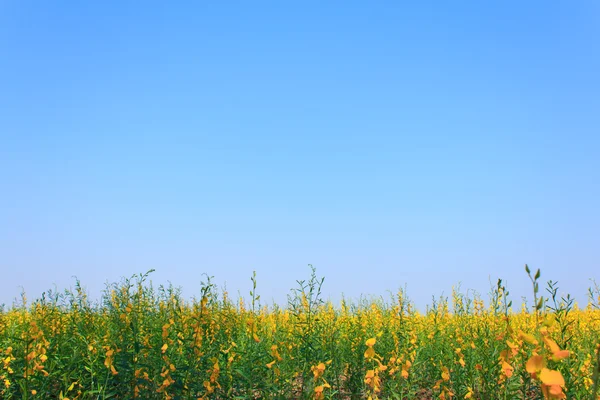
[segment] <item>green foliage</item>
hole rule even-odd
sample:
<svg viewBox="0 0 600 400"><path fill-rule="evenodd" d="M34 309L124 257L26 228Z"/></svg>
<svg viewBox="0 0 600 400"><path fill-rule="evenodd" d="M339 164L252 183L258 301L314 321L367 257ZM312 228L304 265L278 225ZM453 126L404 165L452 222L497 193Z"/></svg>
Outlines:
<svg viewBox="0 0 600 400"><path fill-rule="evenodd" d="M544 389L538 375L527 370L526 365L536 353L545 356L547 368L562 375L569 398L597 398L599 374L598 338L600 319L598 286L590 289L590 306L581 310L569 295L560 295L557 282L548 281L545 298L539 290L541 272L525 268L533 287L534 307L515 312L510 294L501 279L492 287L487 307L476 292L460 293L460 287L454 289L451 301L443 296L434 299L423 315L416 310L403 288L389 298L364 299L352 303L345 298L338 308L321 298L324 281L311 266L309 279L297 281L298 286L289 293L287 307L261 305L256 274L250 277L252 287L248 305L243 298L231 300L226 291L220 291L209 276L201 285L198 299L185 300L179 289L170 285L154 288L149 279L151 271L107 285L99 302L90 301L78 280L71 291L49 291L29 304L25 296L11 308L0 307L0 398L5 399L54 398L83 399L209 399L368 398L420 399L425 398L530 399L543 397Z"/></svg>

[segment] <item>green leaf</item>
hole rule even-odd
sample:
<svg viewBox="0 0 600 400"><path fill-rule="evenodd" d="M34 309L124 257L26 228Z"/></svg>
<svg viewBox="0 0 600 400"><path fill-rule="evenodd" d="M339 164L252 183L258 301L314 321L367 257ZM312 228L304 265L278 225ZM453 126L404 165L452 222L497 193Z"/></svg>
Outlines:
<svg viewBox="0 0 600 400"><path fill-rule="evenodd" d="M536 309L539 310L543 309L542 308L544 299L542 298L540 298L537 305L536 304Z"/></svg>

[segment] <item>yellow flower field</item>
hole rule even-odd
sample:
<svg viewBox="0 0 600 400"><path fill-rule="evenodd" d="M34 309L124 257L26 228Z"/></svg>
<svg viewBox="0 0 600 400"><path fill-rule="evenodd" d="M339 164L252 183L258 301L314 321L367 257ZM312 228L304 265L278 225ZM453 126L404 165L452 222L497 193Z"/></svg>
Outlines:
<svg viewBox="0 0 600 400"><path fill-rule="evenodd" d="M210 280L203 284L199 300L185 301L175 287L152 287L146 273L109 286L98 304L90 302L78 284L73 292L49 293L32 303L1 310L0 316L0 398L5 399L197 399L303 399L599 399L600 290L591 287L589 304L580 307L568 296L560 298L555 282L540 289L540 274L527 271L532 285L532 306L514 306L501 280L492 291L489 301L455 291L450 299L439 298L422 313L417 311L402 290L387 301L342 302L338 307L321 300L321 284L314 270L310 278L292 290L286 307L261 306L254 277L249 301L229 298L227 293L219 293Z"/></svg>

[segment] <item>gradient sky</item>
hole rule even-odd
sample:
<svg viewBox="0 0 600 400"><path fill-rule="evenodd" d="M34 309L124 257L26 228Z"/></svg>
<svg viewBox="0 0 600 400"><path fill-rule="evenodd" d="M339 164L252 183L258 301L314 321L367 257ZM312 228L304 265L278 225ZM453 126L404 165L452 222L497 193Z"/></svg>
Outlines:
<svg viewBox="0 0 600 400"><path fill-rule="evenodd" d="M235 296L238 291L247 296L255 269L262 300L283 302L296 280L310 277L309 262L325 278L324 297L338 301L341 296L384 295L406 285L409 296L421 307L459 283L486 296L490 282L502 276L517 303L530 292L523 264L542 269L542 280L559 280L561 289L584 301L590 278L600 278L600 5L597 1L331 2L127 2L123 1L41 2L9 0L0 2L0 303L11 304L23 286L30 299L55 286L60 290L72 286L76 275L94 297L107 283L154 268L153 282L181 285L186 296L198 295L204 272Z"/></svg>

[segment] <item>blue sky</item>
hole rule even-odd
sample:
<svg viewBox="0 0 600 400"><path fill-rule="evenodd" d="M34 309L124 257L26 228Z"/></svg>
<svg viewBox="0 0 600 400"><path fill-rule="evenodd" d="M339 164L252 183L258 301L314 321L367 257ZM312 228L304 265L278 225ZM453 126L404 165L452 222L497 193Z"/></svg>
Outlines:
<svg viewBox="0 0 600 400"><path fill-rule="evenodd" d="M455 284L487 294L490 281L503 277L517 302L530 292L523 264L542 269L542 279L558 280L561 287L583 301L590 278L599 278L600 244L600 7L596 1L406 2L54 2L4 1L0 6L0 260L3 286L0 302L9 304L24 288L31 299L52 287L68 288L76 275L95 297L106 283L154 268L153 282L180 285L188 297L197 294L205 272L233 294L249 292L251 271L256 270L262 300L283 302L296 280L309 277L309 262L325 277L324 297L379 295L407 286L409 296L422 308L434 295L449 294Z"/></svg>

